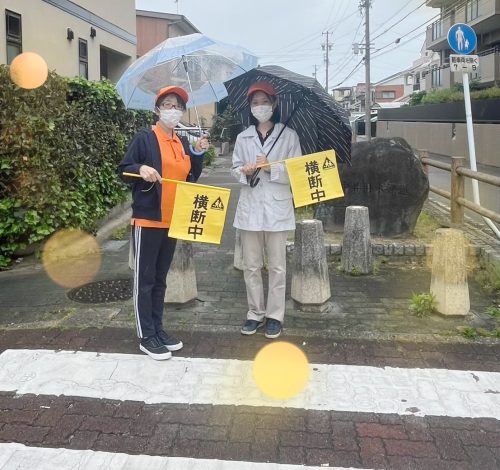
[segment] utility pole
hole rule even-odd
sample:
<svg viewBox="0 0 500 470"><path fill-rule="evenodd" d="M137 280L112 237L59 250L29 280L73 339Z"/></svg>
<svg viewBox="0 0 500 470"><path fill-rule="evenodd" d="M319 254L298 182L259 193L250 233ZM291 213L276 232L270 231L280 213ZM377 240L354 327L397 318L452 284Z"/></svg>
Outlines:
<svg viewBox="0 0 500 470"><path fill-rule="evenodd" d="M314 71L312 75L316 80L317 78L317 69L318 67L315 63L314 67Z"/></svg>
<svg viewBox="0 0 500 470"><path fill-rule="evenodd" d="M325 88L328 94L329 78L329 51L331 50L332 46L332 45L329 41L329 31L327 31L321 34L326 35L326 44L322 44L322 48L325 52L326 75L326 79Z"/></svg>
<svg viewBox="0 0 500 470"><path fill-rule="evenodd" d="M370 39L369 18L370 0L364 0L364 3L360 6L364 7L365 11L365 135L368 141L372 140L371 139L371 90L370 67Z"/></svg>

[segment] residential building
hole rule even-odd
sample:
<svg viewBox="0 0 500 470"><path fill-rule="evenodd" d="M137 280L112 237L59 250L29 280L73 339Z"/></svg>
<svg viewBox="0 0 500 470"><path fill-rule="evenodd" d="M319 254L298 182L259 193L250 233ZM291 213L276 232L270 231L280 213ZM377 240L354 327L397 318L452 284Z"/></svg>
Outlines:
<svg viewBox="0 0 500 470"><path fill-rule="evenodd" d="M424 91L430 88L428 81L424 79L430 73L433 68L439 67L440 61L440 57L438 53L434 51L425 49L426 43L424 42L421 49L419 58L413 62L412 66L405 71L405 78L406 82L405 91L405 102L407 96L415 92Z"/></svg>
<svg viewBox="0 0 500 470"><path fill-rule="evenodd" d="M168 38L197 33L201 33L184 15L157 12L141 10L136 10L137 49L137 57L141 56L154 47Z"/></svg>
<svg viewBox="0 0 500 470"><path fill-rule="evenodd" d="M372 85L373 90L372 107L374 109L386 107L399 107L402 103L401 99L406 96L409 91L412 87L408 75L404 72L399 72L388 77L373 84Z"/></svg>
<svg viewBox="0 0 500 470"><path fill-rule="evenodd" d="M440 18L427 27L426 36L426 48L439 53L440 64L432 66L430 72L425 78L427 88L447 88L456 83L460 83L462 74L458 73L452 73L449 66L449 56L452 52L447 41L447 34L450 27L456 23L465 23L470 25L476 33L478 40L476 55L479 54L479 70L471 75L471 79L476 79L484 88L500 82L500 0L425 0L428 7L440 8Z"/></svg>
<svg viewBox="0 0 500 470"><path fill-rule="evenodd" d="M17 54L28 51L37 53L45 59L50 69L64 76L81 76L95 81L105 77L115 82L136 57L136 20L135 0L50 0L0 0L0 10L4 17L0 24L0 63L10 64Z"/></svg>
<svg viewBox="0 0 500 470"><path fill-rule="evenodd" d="M350 109L350 105L351 105L350 99L352 95L353 89L352 91L352 87L340 87L332 90L335 101L341 106L346 109Z"/></svg>

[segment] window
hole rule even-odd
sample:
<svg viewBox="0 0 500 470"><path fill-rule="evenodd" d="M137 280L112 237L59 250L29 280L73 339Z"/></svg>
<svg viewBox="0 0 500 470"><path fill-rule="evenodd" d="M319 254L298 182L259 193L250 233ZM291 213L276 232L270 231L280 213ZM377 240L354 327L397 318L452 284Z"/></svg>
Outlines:
<svg viewBox="0 0 500 470"><path fill-rule="evenodd" d="M468 0L466 4L465 11L466 22L473 20L479 16L479 0Z"/></svg>
<svg viewBox="0 0 500 470"><path fill-rule="evenodd" d="M88 52L87 41L80 38L79 41L79 76L88 79Z"/></svg>
<svg viewBox="0 0 500 470"><path fill-rule="evenodd" d="M433 88L437 88L442 86L441 77L441 69L435 68L432 69L431 74L431 85Z"/></svg>
<svg viewBox="0 0 500 470"><path fill-rule="evenodd" d="M385 99L394 99L395 97L395 91L382 91L382 98Z"/></svg>
<svg viewBox="0 0 500 470"><path fill-rule="evenodd" d="M432 40L435 40L441 37L442 35L442 21L440 20L438 20L433 23L432 24Z"/></svg>
<svg viewBox="0 0 500 470"><path fill-rule="evenodd" d="M22 32L21 15L5 9L6 17L6 36L7 64L10 64L14 58L22 52Z"/></svg>

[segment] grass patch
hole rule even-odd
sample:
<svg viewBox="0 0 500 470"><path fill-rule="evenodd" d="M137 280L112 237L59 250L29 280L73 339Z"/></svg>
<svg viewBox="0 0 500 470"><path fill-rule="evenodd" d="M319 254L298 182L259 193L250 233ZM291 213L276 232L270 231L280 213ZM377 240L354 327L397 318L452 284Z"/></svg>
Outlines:
<svg viewBox="0 0 500 470"><path fill-rule="evenodd" d="M129 224L125 224L115 229L110 238L113 240L122 240L127 239L129 235L130 226Z"/></svg>
<svg viewBox="0 0 500 470"><path fill-rule="evenodd" d="M416 294L414 293L410 301L409 309L412 314L420 318L428 316L436 312L436 305L435 298L434 294L430 293L426 294L427 293Z"/></svg>
<svg viewBox="0 0 500 470"><path fill-rule="evenodd" d="M431 242L433 240L436 230L442 227L435 218L426 211L422 211L419 216L417 220L415 228L413 233L416 238L421 239L425 241Z"/></svg>
<svg viewBox="0 0 500 470"><path fill-rule="evenodd" d="M295 208L295 214L296 222L300 222L304 220L307 220L314 219L314 209L313 205L306 205L308 206L304 206L297 208Z"/></svg>
<svg viewBox="0 0 500 470"><path fill-rule="evenodd" d="M486 309L486 314L492 317L499 318L500 318L500 307L491 306Z"/></svg>
<svg viewBox="0 0 500 470"><path fill-rule="evenodd" d="M476 282L480 285L483 290L489 294L493 294L495 293L500 294L500 266L496 265L486 265L482 261L480 267L476 272L474 278Z"/></svg>
<svg viewBox="0 0 500 470"><path fill-rule="evenodd" d="M460 334L466 338L471 339L475 338L478 336L478 332L475 328L471 327L458 327Z"/></svg>

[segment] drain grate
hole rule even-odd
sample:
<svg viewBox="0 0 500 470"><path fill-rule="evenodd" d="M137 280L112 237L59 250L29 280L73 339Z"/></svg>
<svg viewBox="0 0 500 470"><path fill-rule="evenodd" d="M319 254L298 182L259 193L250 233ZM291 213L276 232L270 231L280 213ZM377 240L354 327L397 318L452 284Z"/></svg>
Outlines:
<svg viewBox="0 0 500 470"><path fill-rule="evenodd" d="M70 299L77 302L93 304L127 300L132 297L133 279L115 279L113 280L107 280L92 282L71 290L66 294Z"/></svg>

